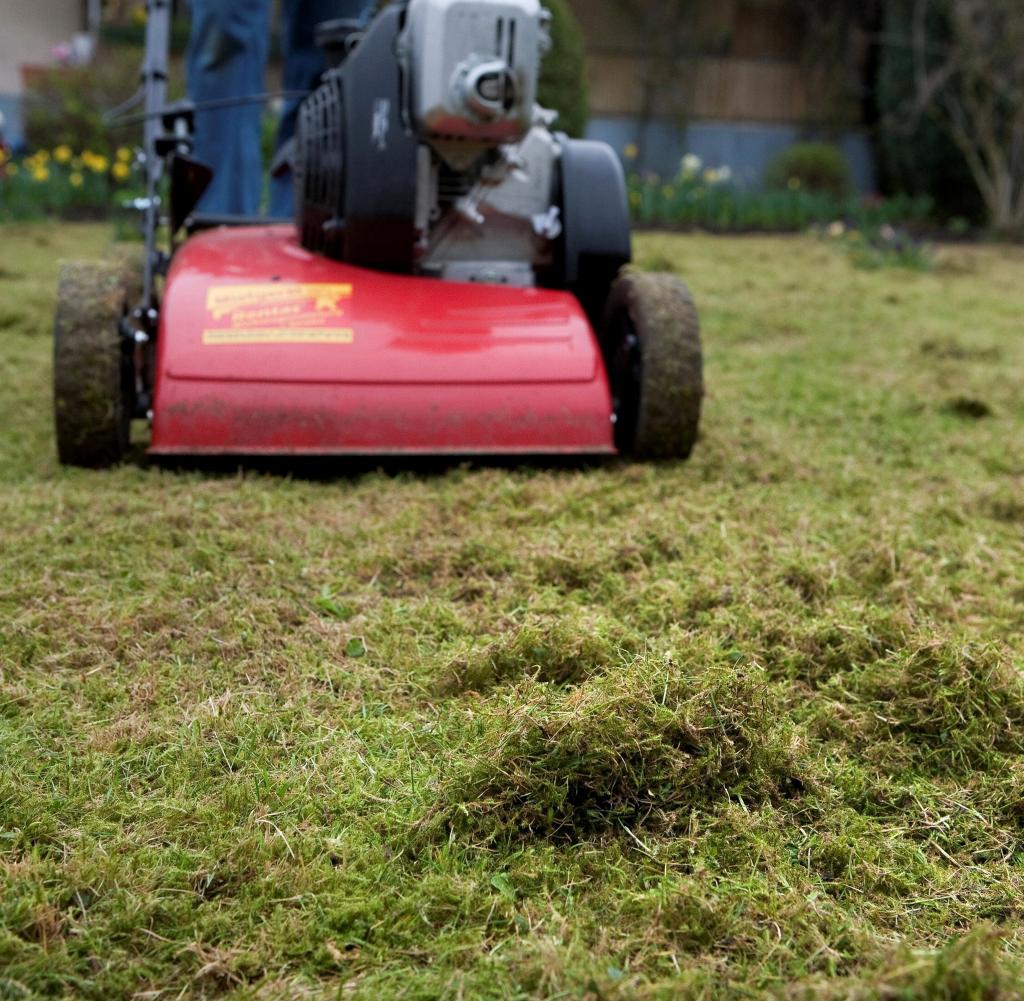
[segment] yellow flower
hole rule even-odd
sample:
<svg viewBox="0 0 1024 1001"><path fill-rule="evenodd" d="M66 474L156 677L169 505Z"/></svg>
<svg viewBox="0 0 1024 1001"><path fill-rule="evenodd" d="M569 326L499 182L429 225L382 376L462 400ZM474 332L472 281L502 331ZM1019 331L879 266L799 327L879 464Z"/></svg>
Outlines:
<svg viewBox="0 0 1024 1001"><path fill-rule="evenodd" d="M44 164L48 162L50 158L50 155L48 151L44 149L39 149L34 155L35 160L40 164Z"/></svg>
<svg viewBox="0 0 1024 1001"><path fill-rule="evenodd" d="M65 144L61 144L54 149L52 155L54 160L59 163L64 164L68 163L72 157L72 150Z"/></svg>
<svg viewBox="0 0 1024 1001"><path fill-rule="evenodd" d="M130 168L126 163L119 161L112 166L112 173L115 179L122 181L126 180L130 174Z"/></svg>
<svg viewBox="0 0 1024 1001"><path fill-rule="evenodd" d="M120 147L116 152L116 157L119 162L126 163L130 163L133 158L133 154L130 148L124 147Z"/></svg>
<svg viewBox="0 0 1024 1001"><path fill-rule="evenodd" d="M91 156L89 160L85 160L84 154L83 159L90 170L96 173L105 173L108 168L109 164L108 158L100 154L96 154Z"/></svg>
<svg viewBox="0 0 1024 1001"><path fill-rule="evenodd" d="M624 155L626 159L632 161L637 159L639 155L639 149L635 143L628 143L624 149Z"/></svg>
<svg viewBox="0 0 1024 1001"><path fill-rule="evenodd" d="M6 150L2 147L0 147L0 166L4 166L3 165L8 162L9 156Z"/></svg>
<svg viewBox="0 0 1024 1001"><path fill-rule="evenodd" d="M72 187L77 188L82 186L83 182L83 177L80 172L74 171L69 176L69 181Z"/></svg>
<svg viewBox="0 0 1024 1001"><path fill-rule="evenodd" d="M49 171L44 165L39 165L34 168L32 173L33 179L37 182L46 182L49 178Z"/></svg>
<svg viewBox="0 0 1024 1001"><path fill-rule="evenodd" d="M801 180L797 177L791 177L788 182L788 187L792 190L796 190L800 189L801 185Z"/></svg>

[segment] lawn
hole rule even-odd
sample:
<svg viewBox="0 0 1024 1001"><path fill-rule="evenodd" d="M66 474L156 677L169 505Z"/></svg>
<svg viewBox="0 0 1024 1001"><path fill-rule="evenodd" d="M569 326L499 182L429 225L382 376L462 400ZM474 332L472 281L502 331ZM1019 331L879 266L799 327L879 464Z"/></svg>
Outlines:
<svg viewBox="0 0 1024 1001"><path fill-rule="evenodd" d="M847 998L993 999L1022 997L1024 881L1024 250L993 247L943 249L933 271L857 270L839 249L815 238L639 237L640 265L671 265L690 281L703 314L709 392L702 440L689 464L421 470L297 476L255 470L177 471L134 464L109 472L61 470L55 462L50 413L50 320L57 259L101 252L109 237L102 226L4 226L0 253L0 998Z"/></svg>

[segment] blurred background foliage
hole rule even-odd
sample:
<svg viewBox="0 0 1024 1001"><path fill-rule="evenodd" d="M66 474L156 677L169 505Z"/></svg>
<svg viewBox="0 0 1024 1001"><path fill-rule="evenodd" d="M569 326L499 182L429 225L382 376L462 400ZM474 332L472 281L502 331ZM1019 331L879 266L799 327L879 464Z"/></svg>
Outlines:
<svg viewBox="0 0 1024 1001"><path fill-rule="evenodd" d="M541 105L559 111L556 127L574 137L583 136L589 117L584 38L578 21L566 0L544 0L551 14L551 48L543 62L538 100Z"/></svg>
<svg viewBox="0 0 1024 1001"><path fill-rule="evenodd" d="M981 225L985 218L984 204L963 156L935 116L923 115L910 124L904 111L914 88L914 57L910 38L913 0L886 0L881 34L886 43L881 46L876 91L879 118L876 143L881 184L885 191L893 193L927 193L933 200L940 221L962 219ZM942 44L942 18L932 17L928 27L936 44Z"/></svg>
<svg viewBox="0 0 1024 1001"><path fill-rule="evenodd" d="M116 46L103 49L91 64L79 67L59 66L37 72L29 79L25 99L25 133L28 146L34 150L66 145L77 151L88 150L108 155L117 144L117 138L104 120L105 112L121 103L136 90L138 84L141 49Z"/></svg>
<svg viewBox="0 0 1024 1001"><path fill-rule="evenodd" d="M919 225L922 206L928 205L931 223L964 231L985 224L985 207L963 157L937 119L924 113L911 122L902 112L913 89L913 56L909 33L914 0L788 0L805 23L805 58L812 73L831 65L832 97L822 104L829 111L805 123L807 136L838 137L850 121L851 109L858 101L868 109L861 114L873 133L880 194L892 202L892 211ZM837 144L815 140L794 145L768 166L762 191L738 190L720 178L706 196L677 177L652 177L639 171L631 181L631 200L639 221L712 228L716 230L782 228L789 230L827 218L848 218L855 201L849 167ZM138 3L109 0L97 56L88 67L61 66L33 72L24 101L27 152L64 147L111 157L116 149L137 140L137 128L110 129L103 115L124 101L137 87L144 23ZM588 90L584 32L569 0L545 0L551 12L552 48L543 62L540 102L560 112L556 127L574 136L584 135L588 122ZM651 25L664 27L651 60L662 67L665 46L687 47L688 23L697 10L697 0L666 0ZM172 95L185 92L181 56L187 42L189 22L181 5L172 33ZM277 38L271 44L270 90L277 86ZM936 15L928 24L936 45L942 43L943 19ZM700 41L711 56L726 43L709 36ZM648 0L615 0L636 14ZM273 135L273 111L269 109L265 139ZM848 44L851 31L861 40L856 47Z"/></svg>
<svg viewBox="0 0 1024 1001"><path fill-rule="evenodd" d="M769 165L765 177L765 186L769 189L804 189L811 192L828 194L839 200L848 199L853 192L853 181L849 165L841 149L834 144L825 142L807 142L794 145L779 153Z"/></svg>
<svg viewBox="0 0 1024 1001"><path fill-rule="evenodd" d="M30 150L48 149L65 145L78 152L89 150L109 156L116 149L137 139L140 131L139 125L115 125L105 120L108 113L126 101L138 88L143 49L133 45L105 44L100 47L94 60L87 66L59 66L34 71L28 79L24 105L26 142ZM170 66L169 93L172 100L186 93L182 62L175 60Z"/></svg>

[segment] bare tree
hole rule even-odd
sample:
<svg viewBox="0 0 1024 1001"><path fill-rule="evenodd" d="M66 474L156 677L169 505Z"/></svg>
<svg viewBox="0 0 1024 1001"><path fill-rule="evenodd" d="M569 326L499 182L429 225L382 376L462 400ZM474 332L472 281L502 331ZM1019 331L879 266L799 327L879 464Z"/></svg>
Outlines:
<svg viewBox="0 0 1024 1001"><path fill-rule="evenodd" d="M1024 7L1019 0L914 0L910 38L914 64L914 113L933 115L940 121L965 159L982 196L992 228L1001 235L1024 236Z"/></svg>

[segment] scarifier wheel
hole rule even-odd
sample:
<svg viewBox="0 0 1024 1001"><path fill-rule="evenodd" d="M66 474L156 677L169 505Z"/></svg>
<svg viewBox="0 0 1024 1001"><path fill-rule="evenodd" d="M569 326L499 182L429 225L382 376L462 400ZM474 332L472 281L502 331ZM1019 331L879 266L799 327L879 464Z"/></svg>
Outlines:
<svg viewBox="0 0 1024 1001"><path fill-rule="evenodd" d="M610 378L616 424L615 430L616 446L621 454L643 458L688 458L696 442L704 390L702 354L697 311L688 288L673 275L624 271L613 284L606 309L602 343Z"/></svg>
<svg viewBox="0 0 1024 1001"><path fill-rule="evenodd" d="M54 331L54 400L58 459L65 464L95 468L117 464L128 449L132 401L131 361L124 349L119 324L138 285L138 266L123 254L121 260L68 262L60 268Z"/></svg>

